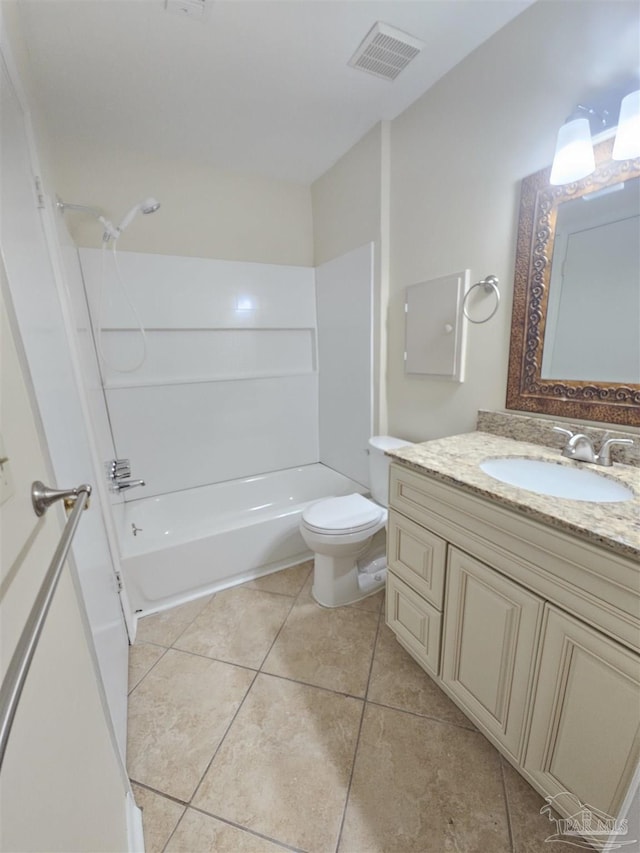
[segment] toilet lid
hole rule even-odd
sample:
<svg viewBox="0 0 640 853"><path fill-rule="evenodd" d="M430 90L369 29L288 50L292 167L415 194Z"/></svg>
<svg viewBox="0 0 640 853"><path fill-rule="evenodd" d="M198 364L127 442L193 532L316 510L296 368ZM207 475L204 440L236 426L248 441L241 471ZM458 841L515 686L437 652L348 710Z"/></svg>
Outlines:
<svg viewBox="0 0 640 853"><path fill-rule="evenodd" d="M345 496L325 499L312 504L303 511L302 518L307 526L320 532L326 532L330 531L338 533L355 532L374 526L383 519L386 510L359 494L353 494Z"/></svg>

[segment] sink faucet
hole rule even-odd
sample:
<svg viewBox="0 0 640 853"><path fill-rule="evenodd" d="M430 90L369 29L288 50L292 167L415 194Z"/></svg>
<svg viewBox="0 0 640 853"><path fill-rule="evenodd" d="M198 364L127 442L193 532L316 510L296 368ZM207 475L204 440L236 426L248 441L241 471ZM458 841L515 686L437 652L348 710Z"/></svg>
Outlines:
<svg viewBox="0 0 640 853"><path fill-rule="evenodd" d="M567 442L562 451L562 455L573 460L593 463L607 467L612 465L610 449L614 445L631 445L635 442L630 439L607 438L608 433L605 434L600 450L596 453L592 440L586 435L582 433L574 433L570 430L555 426L552 430L569 436Z"/></svg>
<svg viewBox="0 0 640 853"><path fill-rule="evenodd" d="M574 433L570 430L559 427L554 427L553 431L567 435L568 439L562 451L562 455L573 460L594 463L596 462L597 456L591 439L583 433Z"/></svg>

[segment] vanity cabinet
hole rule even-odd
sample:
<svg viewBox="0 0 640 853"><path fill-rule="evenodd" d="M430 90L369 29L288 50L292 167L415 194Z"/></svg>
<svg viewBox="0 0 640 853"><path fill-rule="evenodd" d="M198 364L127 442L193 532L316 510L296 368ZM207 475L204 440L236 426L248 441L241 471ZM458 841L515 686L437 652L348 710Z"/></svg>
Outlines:
<svg viewBox="0 0 640 853"><path fill-rule="evenodd" d="M640 757L640 571L635 561L495 503L396 463L391 465L388 540L387 622L399 641L461 709L544 797L555 797L554 807L567 817L575 811L576 799L608 814L618 815Z"/></svg>
<svg viewBox="0 0 640 853"><path fill-rule="evenodd" d="M572 792L581 802L590 804L611 815L616 814L640 757L640 684L637 655L551 605L546 610L536 691L533 697L530 730L523 766L532 780L550 796L562 796L564 792Z"/></svg>
<svg viewBox="0 0 640 853"><path fill-rule="evenodd" d="M509 579L452 546L449 553L446 602L442 651L441 679L463 708L484 725L517 762L520 755L527 701L531 687L537 646L544 605L542 600Z"/></svg>

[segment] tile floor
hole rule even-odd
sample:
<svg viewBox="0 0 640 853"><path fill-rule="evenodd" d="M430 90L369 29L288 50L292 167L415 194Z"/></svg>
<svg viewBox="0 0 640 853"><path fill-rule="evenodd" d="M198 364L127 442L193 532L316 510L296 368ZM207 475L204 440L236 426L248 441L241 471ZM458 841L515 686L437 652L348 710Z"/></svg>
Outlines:
<svg viewBox="0 0 640 853"><path fill-rule="evenodd" d="M141 620L130 658L129 770L138 804L142 807L147 850L230 853L293 850L315 853L549 853L552 824L538 812L543 802L409 656L385 625L381 594L353 606L329 610L317 606L311 596L310 562Z"/></svg>

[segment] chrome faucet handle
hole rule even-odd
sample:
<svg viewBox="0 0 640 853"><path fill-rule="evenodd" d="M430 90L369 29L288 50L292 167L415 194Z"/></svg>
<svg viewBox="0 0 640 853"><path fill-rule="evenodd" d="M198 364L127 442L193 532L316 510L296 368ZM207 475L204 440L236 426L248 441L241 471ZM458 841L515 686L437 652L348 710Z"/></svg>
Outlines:
<svg viewBox="0 0 640 853"><path fill-rule="evenodd" d="M610 450L613 445L621 445L630 446L634 444L633 439L615 438L606 439L606 435L609 433L605 433L605 438L603 441L596 459L596 463L607 467L612 465Z"/></svg>
<svg viewBox="0 0 640 853"><path fill-rule="evenodd" d="M551 430L565 435L570 439L572 438L574 434L571 430L557 426L556 426Z"/></svg>
<svg viewBox="0 0 640 853"><path fill-rule="evenodd" d="M110 479L118 479L130 477L131 473L130 459L114 459L107 463L106 464L108 475Z"/></svg>

